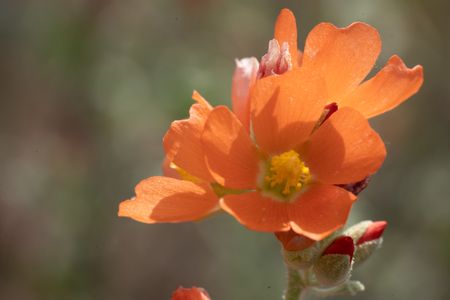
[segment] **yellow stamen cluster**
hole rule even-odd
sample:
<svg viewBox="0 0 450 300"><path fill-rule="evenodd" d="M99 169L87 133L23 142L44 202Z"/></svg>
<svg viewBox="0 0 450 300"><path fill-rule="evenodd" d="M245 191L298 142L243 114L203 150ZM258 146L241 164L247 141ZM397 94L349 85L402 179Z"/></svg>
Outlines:
<svg viewBox="0 0 450 300"><path fill-rule="evenodd" d="M273 156L270 161L270 166L267 174L264 178L265 182L271 188L282 187L281 193L286 196L294 192L300 191L304 185L308 183L311 177L309 169L301 159L299 154L296 151L292 150L291 151L285 152L279 155Z"/></svg>

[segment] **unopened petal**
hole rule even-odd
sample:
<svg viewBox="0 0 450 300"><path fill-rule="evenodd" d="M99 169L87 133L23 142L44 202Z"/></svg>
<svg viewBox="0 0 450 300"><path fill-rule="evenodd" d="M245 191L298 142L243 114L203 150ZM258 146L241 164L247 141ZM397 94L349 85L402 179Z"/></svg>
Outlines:
<svg viewBox="0 0 450 300"><path fill-rule="evenodd" d="M233 75L232 84L232 101L233 111L243 125L245 129L249 132L250 124L250 110L249 95L250 89L253 85L255 83L259 67L259 64L257 59L253 57L249 58L244 58L240 60L236 60L236 67Z"/></svg>

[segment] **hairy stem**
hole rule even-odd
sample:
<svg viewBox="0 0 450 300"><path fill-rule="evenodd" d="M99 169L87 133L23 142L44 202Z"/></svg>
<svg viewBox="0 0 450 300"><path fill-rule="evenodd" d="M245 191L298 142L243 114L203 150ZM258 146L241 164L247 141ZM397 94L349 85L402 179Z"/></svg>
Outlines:
<svg viewBox="0 0 450 300"><path fill-rule="evenodd" d="M283 299L284 300L299 300L305 287L301 276L298 271L287 266L287 287L284 292Z"/></svg>

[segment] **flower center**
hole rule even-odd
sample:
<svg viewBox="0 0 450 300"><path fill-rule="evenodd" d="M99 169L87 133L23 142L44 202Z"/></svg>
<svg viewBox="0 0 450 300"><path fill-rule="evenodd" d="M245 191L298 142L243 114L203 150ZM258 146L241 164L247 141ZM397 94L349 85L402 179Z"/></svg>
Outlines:
<svg viewBox="0 0 450 300"><path fill-rule="evenodd" d="M267 188L274 192L279 193L285 197L290 195L293 193L298 192L310 181L311 177L310 171L296 151L292 150L291 151L285 152L279 155L273 156L270 160L270 164L268 168L266 176L264 177L264 181Z"/></svg>

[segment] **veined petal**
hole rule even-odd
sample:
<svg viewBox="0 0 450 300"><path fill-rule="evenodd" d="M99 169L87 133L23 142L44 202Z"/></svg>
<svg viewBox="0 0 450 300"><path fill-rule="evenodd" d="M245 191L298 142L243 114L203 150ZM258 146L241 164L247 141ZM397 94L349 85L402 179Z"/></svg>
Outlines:
<svg viewBox="0 0 450 300"><path fill-rule="evenodd" d="M237 219L242 224L252 230L267 232L286 231L290 229L287 208L288 210L288 204L271 199L262 195L258 192L252 192L248 193L235 195L228 195L221 199L220 204L223 209Z"/></svg>
<svg viewBox="0 0 450 300"><path fill-rule="evenodd" d="M352 205L356 196L345 190L335 186L329 185L316 184L311 186L292 203L290 204L289 211L290 225L294 231L307 237L314 240L321 240L345 224Z"/></svg>
<svg viewBox="0 0 450 300"><path fill-rule="evenodd" d="M381 41L377 30L367 24L358 22L351 25L345 28L338 28L331 24L327 23L322 23L316 26L308 35L305 46L302 63L302 67L311 67L312 72L318 72L325 78L330 102L339 102L342 98L358 86L358 85L367 75L372 68L381 50Z"/></svg>
<svg viewBox="0 0 450 300"><path fill-rule="evenodd" d="M235 115L224 106L218 106L212 110L205 125L204 131L202 136L203 148L207 166L212 176L218 183L228 188L243 189L250 189L255 187L259 170L259 159L256 147L251 140L249 135Z"/></svg>
<svg viewBox="0 0 450 300"><path fill-rule="evenodd" d="M189 173L206 181L211 182L213 180L206 167L201 142L201 135L207 118L212 109L208 102L196 92L194 91L193 97L198 103L192 105L190 111L190 115L189 119L174 121L165 135L163 139L163 143L167 158L169 160L174 163L179 167L185 170Z"/></svg>
<svg viewBox="0 0 450 300"><path fill-rule="evenodd" d="M203 185L197 184L187 181L166 177L155 176L142 181L136 186L135 190L136 196L130 200L126 200L120 203L118 215L124 217L128 217L140 222L147 223L172 222L181 222L198 220L205 217L217 209L218 203L218 198L207 184Z"/></svg>
<svg viewBox="0 0 450 300"><path fill-rule="evenodd" d="M367 118L373 117L390 110L394 108L400 104L418 91L423 83L423 70L422 66L416 66L412 68L408 68L398 56L395 55L390 58L385 67L378 72L374 77L358 86L355 90L339 102L339 106L349 106L359 111Z"/></svg>
<svg viewBox="0 0 450 300"><path fill-rule="evenodd" d="M349 108L342 108L337 111L318 128L312 135L302 151L303 157L313 176L317 178L320 182L332 184L343 184L357 182L376 172L382 164L386 155L386 150L383 142L379 135L372 129L366 119L358 112Z"/></svg>
<svg viewBox="0 0 450 300"><path fill-rule="evenodd" d="M304 68L298 68L279 76L271 76L257 81L251 93L250 98L252 109L252 123L253 129L257 143L263 150L269 154L275 154L290 150L295 146L305 141L311 132L322 113L327 96L323 81L319 78L311 74Z"/></svg>
<svg viewBox="0 0 450 300"><path fill-rule="evenodd" d="M289 51L291 56L291 60L294 66L297 66L298 59L297 56L298 52L297 43L297 29L296 20L294 14L288 9L282 9L276 21L275 27L274 38L279 42L280 47L286 42L289 46Z"/></svg>
<svg viewBox="0 0 450 300"><path fill-rule="evenodd" d="M250 110L249 95L250 89L253 85L255 83L259 67L259 64L257 59L253 57L249 58L245 58L240 60L236 60L236 67L233 75L232 84L232 101L233 111L243 125L245 129L249 132L250 124Z"/></svg>

